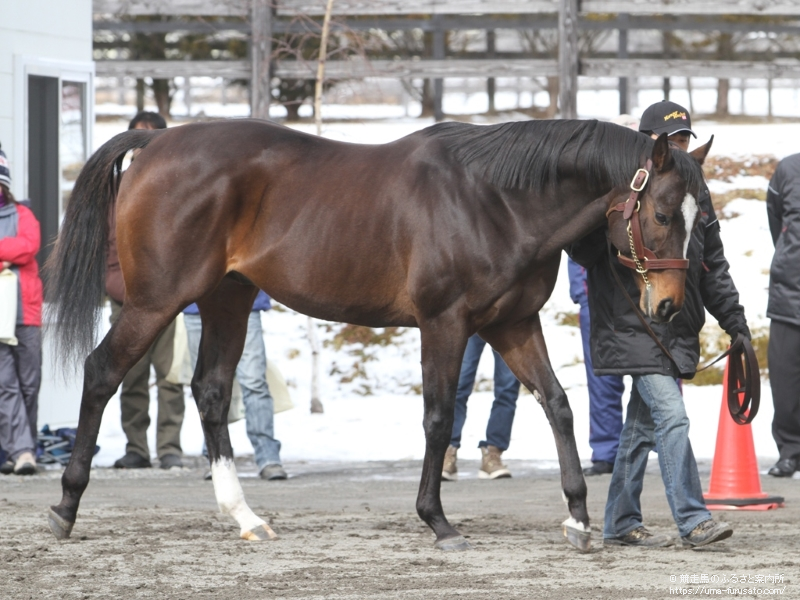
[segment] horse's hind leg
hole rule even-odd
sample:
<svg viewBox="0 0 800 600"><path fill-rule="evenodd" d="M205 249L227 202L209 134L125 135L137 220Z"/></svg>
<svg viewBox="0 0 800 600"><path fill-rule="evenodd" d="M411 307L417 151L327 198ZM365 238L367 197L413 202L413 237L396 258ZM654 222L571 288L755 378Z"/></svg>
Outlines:
<svg viewBox="0 0 800 600"><path fill-rule="evenodd" d="M442 550L465 550L471 547L455 528L451 526L445 517L440 498L441 479L445 453L452 434L456 390L467 337L459 320L440 317L437 322L421 324L424 417L423 424L426 440L426 448L420 485L417 501L417 513L433 530L436 535L435 547Z"/></svg>
<svg viewBox="0 0 800 600"><path fill-rule="evenodd" d="M90 469L103 412L108 401L115 392L127 372L145 353L159 333L174 317L174 312L156 312L140 310L125 304L119 318L99 345L87 358L84 365L84 383L75 445L68 465L62 477L62 498L59 504L51 507L49 514L50 529L58 539L68 538L75 522L81 497L89 482Z"/></svg>
<svg viewBox="0 0 800 600"><path fill-rule="evenodd" d="M243 539L255 541L277 539L276 535L265 521L253 513L247 504L236 472L227 424L227 418L231 396L233 377L243 349L247 330L247 320L258 289L253 286L236 282L226 276L212 294L199 303L203 328L197 364L192 383L192 388L202 422L207 444L216 498L221 512L232 516L241 528L240 534Z"/></svg>
<svg viewBox="0 0 800 600"><path fill-rule="evenodd" d="M482 330L479 334L500 353L511 370L524 385L534 392L543 408L553 431L560 463L563 496L571 516L563 524L565 535L570 543L583 552L591 548L591 533L586 503L587 489L581 468L573 428L573 416L566 394L556 378L549 360L538 314L525 321L508 326Z"/></svg>

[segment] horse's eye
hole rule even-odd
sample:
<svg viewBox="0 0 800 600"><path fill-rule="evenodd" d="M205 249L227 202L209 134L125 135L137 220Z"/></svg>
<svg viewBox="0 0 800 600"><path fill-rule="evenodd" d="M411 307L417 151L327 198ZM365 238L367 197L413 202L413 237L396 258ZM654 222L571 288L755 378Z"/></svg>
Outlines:
<svg viewBox="0 0 800 600"><path fill-rule="evenodd" d="M655 213L655 218L658 224L665 226L669 224L670 220L666 215L659 213Z"/></svg>

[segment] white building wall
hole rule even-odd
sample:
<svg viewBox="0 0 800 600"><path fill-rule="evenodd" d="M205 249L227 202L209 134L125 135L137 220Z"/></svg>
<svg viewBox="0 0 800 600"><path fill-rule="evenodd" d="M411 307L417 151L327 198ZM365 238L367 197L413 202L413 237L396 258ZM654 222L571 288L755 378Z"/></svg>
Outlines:
<svg viewBox="0 0 800 600"><path fill-rule="evenodd" d="M92 4L91 0L0 0L0 79L0 141L10 160L15 193L21 194L20 183L23 177L15 177L14 153L9 151L13 142L14 120L24 118L14 114L14 55L23 55L52 60L92 61Z"/></svg>
<svg viewBox="0 0 800 600"><path fill-rule="evenodd" d="M27 158L25 146L27 126L27 105L25 101L27 78L22 70L34 65L54 61L64 64L82 64L85 72L92 59L92 0L0 0L0 142L9 159L12 177L12 190L18 197L24 197L27 177ZM52 341L45 335L43 346L44 357L41 389L39 397L39 429L45 422L54 427L73 426L77 423L81 392L80 377L73 377L66 381L53 371ZM87 119L93 120L93 104L89 97ZM57 69L48 75L57 77L65 71ZM93 95L90 79L87 94Z"/></svg>

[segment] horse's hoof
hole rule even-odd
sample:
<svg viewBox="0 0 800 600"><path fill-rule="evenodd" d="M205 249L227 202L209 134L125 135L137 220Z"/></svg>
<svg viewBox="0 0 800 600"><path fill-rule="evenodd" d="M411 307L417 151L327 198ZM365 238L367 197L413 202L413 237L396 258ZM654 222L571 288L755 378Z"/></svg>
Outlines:
<svg viewBox="0 0 800 600"><path fill-rule="evenodd" d="M563 534L567 538L568 542L581 552L589 552L591 549L591 529L583 527L583 524L570 517L562 525Z"/></svg>
<svg viewBox="0 0 800 600"><path fill-rule="evenodd" d="M463 536L460 535L455 537L437 541L434 545L435 548L444 551L464 551L472 549L472 547L469 543Z"/></svg>
<svg viewBox="0 0 800 600"><path fill-rule="evenodd" d="M278 539L277 534L265 523L241 534L241 538L250 541L272 541Z"/></svg>
<svg viewBox="0 0 800 600"><path fill-rule="evenodd" d="M62 540L69 539L74 523L68 521L59 515L51 508L48 515L48 522L51 530L57 539Z"/></svg>

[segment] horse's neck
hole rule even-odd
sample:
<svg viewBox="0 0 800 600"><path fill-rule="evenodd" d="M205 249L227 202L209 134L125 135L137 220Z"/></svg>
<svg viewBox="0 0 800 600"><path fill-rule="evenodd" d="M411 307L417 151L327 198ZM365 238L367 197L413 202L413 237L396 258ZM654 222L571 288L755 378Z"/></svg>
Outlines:
<svg viewBox="0 0 800 600"><path fill-rule="evenodd" d="M539 246L536 253L537 257L543 257L557 252L595 230L604 223L607 209L616 191L612 190L601 196L590 200L574 197L564 202L557 218L553 222L551 231Z"/></svg>

